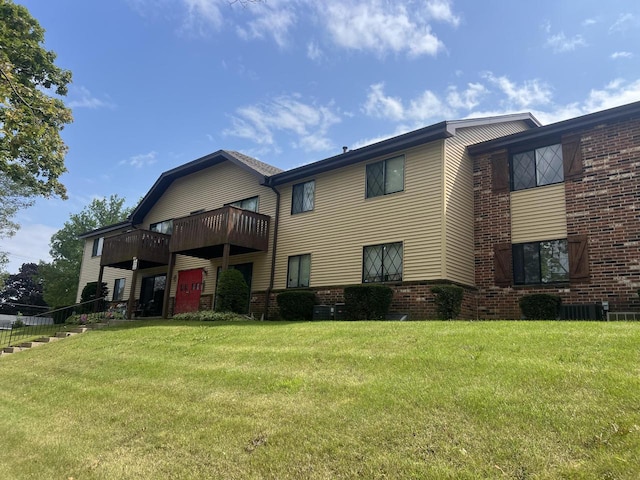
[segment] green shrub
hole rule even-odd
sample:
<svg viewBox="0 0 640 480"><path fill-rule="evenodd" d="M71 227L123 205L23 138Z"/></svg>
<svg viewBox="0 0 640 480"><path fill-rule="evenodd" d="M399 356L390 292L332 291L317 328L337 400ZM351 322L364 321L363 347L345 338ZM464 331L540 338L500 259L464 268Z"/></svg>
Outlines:
<svg viewBox="0 0 640 480"><path fill-rule="evenodd" d="M456 318L460 315L464 292L464 288L454 285L437 285L431 288L431 291L434 295L438 317L439 318L448 320Z"/></svg>
<svg viewBox="0 0 640 480"><path fill-rule="evenodd" d="M81 303L88 302L95 300L97 289L97 282L89 282L84 287L81 294ZM78 311L82 313L94 312L95 303L87 303L78 307ZM102 299L96 301L98 304L96 310L98 311L102 311L106 309L106 302ZM103 298L108 296L109 292L107 284L103 282L102 285L102 296Z"/></svg>
<svg viewBox="0 0 640 480"><path fill-rule="evenodd" d="M346 318L350 320L377 320L384 319L391 305L393 295L393 291L390 287L383 285L356 285L344 287L344 296L345 302Z"/></svg>
<svg viewBox="0 0 640 480"><path fill-rule="evenodd" d="M280 317L284 320L311 320L313 316L313 308L316 303L316 297L315 292L307 290L289 290L281 293L277 295L277 302L280 313Z"/></svg>
<svg viewBox="0 0 640 480"><path fill-rule="evenodd" d="M219 312L232 312L242 314L247 313L249 298L249 288L245 281L241 272L235 269L230 269L220 273L216 297L216 306L215 310Z"/></svg>
<svg viewBox="0 0 640 480"><path fill-rule="evenodd" d="M86 313L80 313L72 315L67 318L65 322L68 325L86 325L98 323L104 323L113 320L124 319L125 316L117 312L110 311L108 312Z"/></svg>
<svg viewBox="0 0 640 480"><path fill-rule="evenodd" d="M246 321L253 320L249 317L231 312L219 312L211 310L202 310L202 311L182 313L173 316L173 320L188 321L223 321L227 322L236 321Z"/></svg>
<svg viewBox="0 0 640 480"><path fill-rule="evenodd" d="M558 318L562 301L559 296L548 294L533 294L529 295L525 295L520 299L519 304L522 313L526 319L537 320L554 320Z"/></svg>
<svg viewBox="0 0 640 480"><path fill-rule="evenodd" d="M14 328L15 329L24 327L25 325L24 321L23 321L19 318L13 322L12 328Z"/></svg>

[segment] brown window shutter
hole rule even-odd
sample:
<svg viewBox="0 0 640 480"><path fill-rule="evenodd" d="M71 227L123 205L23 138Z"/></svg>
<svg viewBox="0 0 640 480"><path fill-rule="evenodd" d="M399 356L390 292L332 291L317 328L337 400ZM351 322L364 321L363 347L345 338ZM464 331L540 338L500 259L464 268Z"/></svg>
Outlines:
<svg viewBox="0 0 640 480"><path fill-rule="evenodd" d="M581 143L581 137L577 134L571 134L563 137L562 142L562 146L564 173L565 180L568 179L581 178L583 171L583 167Z"/></svg>
<svg viewBox="0 0 640 480"><path fill-rule="evenodd" d="M510 286L512 283L512 247L511 243L495 244L494 247L494 280L496 285L504 287Z"/></svg>
<svg viewBox="0 0 640 480"><path fill-rule="evenodd" d="M567 237L568 245L569 267L569 276L571 282L588 282L590 277L589 268L588 241L587 235L576 235Z"/></svg>
<svg viewBox="0 0 640 480"><path fill-rule="evenodd" d="M495 193L506 193L510 191L509 178L509 171L508 150L501 150L491 155L492 179L492 191Z"/></svg>

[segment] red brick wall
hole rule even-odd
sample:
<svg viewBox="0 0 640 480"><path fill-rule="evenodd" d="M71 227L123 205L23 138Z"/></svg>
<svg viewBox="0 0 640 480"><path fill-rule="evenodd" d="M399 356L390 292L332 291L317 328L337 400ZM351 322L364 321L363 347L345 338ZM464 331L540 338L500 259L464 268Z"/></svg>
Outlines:
<svg viewBox="0 0 640 480"><path fill-rule="evenodd" d="M476 284L478 288L478 314L480 318L520 318L518 299L525 294L545 292L560 295L565 304L609 301L611 311L639 311L640 307L637 291L640 287L640 118L594 128L580 132L584 171L581 178L565 181L568 235L584 234L588 236L590 280L584 283L571 283L565 286L525 287L496 287L493 278L493 245L510 241L510 210L508 193L494 194L491 190L491 171L489 155L478 156L474 162L475 240Z"/></svg>
<svg viewBox="0 0 640 480"><path fill-rule="evenodd" d="M424 320L437 318L434 296L431 292L431 287L436 284L451 283L449 282L404 282L400 284L390 286L394 292L390 313L401 313L408 314L410 320ZM319 305L331 305L344 302L344 286L311 288L316 292ZM465 290L460 319L476 319L476 297L474 289L464 286ZM264 312L266 292L252 292L251 310L257 318ZM271 293L268 319L278 319L277 294L283 290L276 290Z"/></svg>

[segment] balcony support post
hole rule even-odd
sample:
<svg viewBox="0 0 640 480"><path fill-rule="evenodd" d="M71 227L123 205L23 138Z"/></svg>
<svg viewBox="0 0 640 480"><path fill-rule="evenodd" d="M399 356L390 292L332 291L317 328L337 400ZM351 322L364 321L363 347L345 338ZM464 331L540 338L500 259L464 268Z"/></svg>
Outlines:
<svg viewBox="0 0 640 480"><path fill-rule="evenodd" d="M229 264L230 249L230 245L229 243L225 243L223 249L223 255L222 260L221 271L225 271L228 270Z"/></svg>
<svg viewBox="0 0 640 480"><path fill-rule="evenodd" d="M132 315L135 310L135 292L137 280L138 271L133 269L132 274L132 278L130 290L129 297L127 305L127 319L131 319Z"/></svg>
<svg viewBox="0 0 640 480"><path fill-rule="evenodd" d="M102 298L103 294L102 287L102 283L104 270L104 266L101 265L100 267L98 279L96 287L96 292L93 307L93 309L92 309L94 313L98 312L98 307L99 303L97 299Z"/></svg>
<svg viewBox="0 0 640 480"><path fill-rule="evenodd" d="M172 281L174 267L175 265L176 253L171 253L169 259L167 274L165 285L165 289L164 293L162 311L162 318L164 319L168 318L169 303Z"/></svg>

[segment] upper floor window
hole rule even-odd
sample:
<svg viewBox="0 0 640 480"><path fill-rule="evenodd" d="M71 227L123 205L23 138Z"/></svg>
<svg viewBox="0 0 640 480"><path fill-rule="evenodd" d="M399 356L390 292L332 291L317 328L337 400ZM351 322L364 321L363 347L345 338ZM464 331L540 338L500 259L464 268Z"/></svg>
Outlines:
<svg viewBox="0 0 640 480"><path fill-rule="evenodd" d="M562 182L564 181L564 173L562 147L561 143L514 154L511 156L511 190L514 191Z"/></svg>
<svg viewBox="0 0 640 480"><path fill-rule="evenodd" d="M403 246L402 242L391 243L363 247L363 283L394 281L401 281L403 269Z"/></svg>
<svg viewBox="0 0 640 480"><path fill-rule="evenodd" d="M150 224L150 231L171 235L173 228L173 220L166 220L164 221Z"/></svg>
<svg viewBox="0 0 640 480"><path fill-rule="evenodd" d="M258 212L258 196L249 198L230 203L227 205L231 206L254 212Z"/></svg>
<svg viewBox="0 0 640 480"><path fill-rule="evenodd" d="M403 191L404 189L404 157L401 156L366 165L366 197L368 198Z"/></svg>
<svg viewBox="0 0 640 480"><path fill-rule="evenodd" d="M535 242L516 244L512 245L514 284L539 284L559 282L564 282L569 280L569 260L567 240L559 240Z"/></svg>
<svg viewBox="0 0 640 480"><path fill-rule="evenodd" d="M310 263L311 261L310 254L291 256L288 261L288 267L287 288L308 287L310 283Z"/></svg>
<svg viewBox="0 0 640 480"><path fill-rule="evenodd" d="M306 182L294 185L292 191L292 202L291 213L294 214L313 210L314 208L315 180L311 180Z"/></svg>
<svg viewBox="0 0 640 480"><path fill-rule="evenodd" d="M92 257L101 256L102 254L104 239L104 237L100 237L93 240L92 255Z"/></svg>

